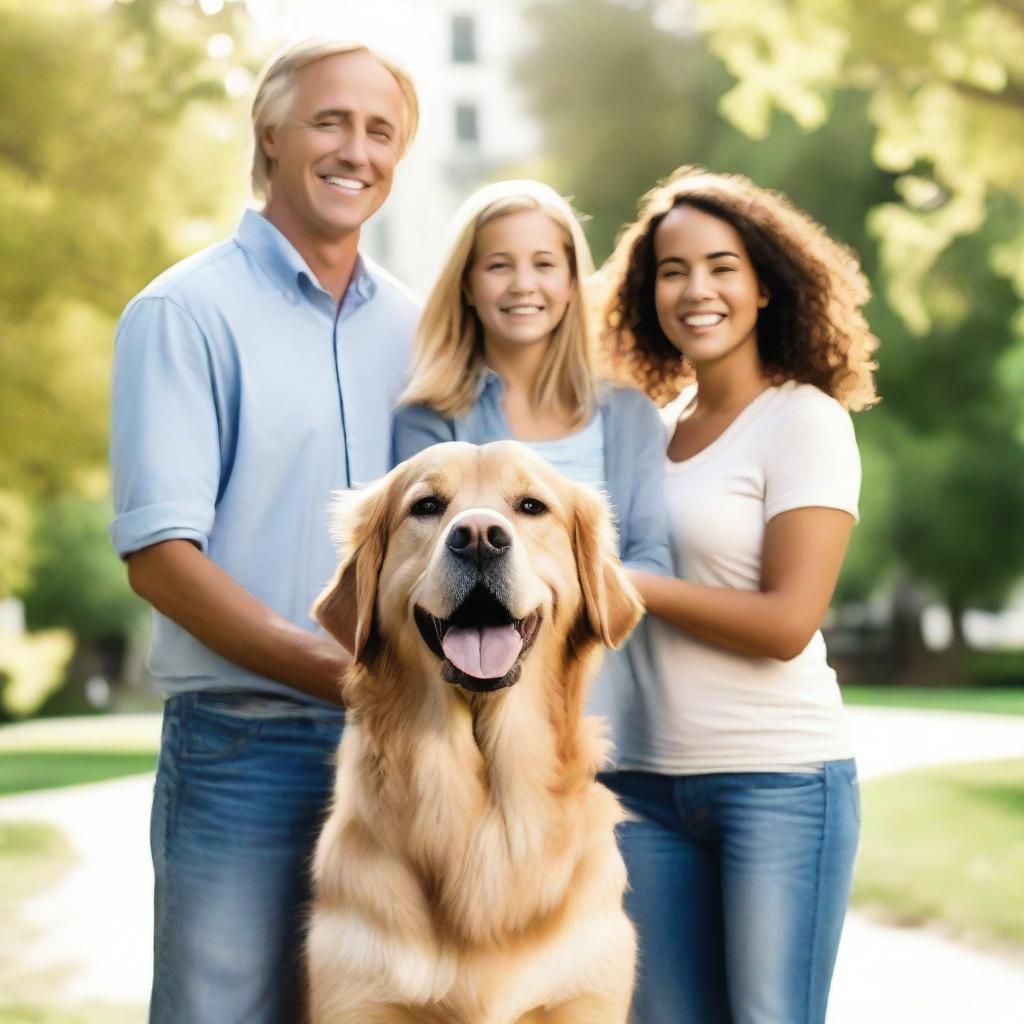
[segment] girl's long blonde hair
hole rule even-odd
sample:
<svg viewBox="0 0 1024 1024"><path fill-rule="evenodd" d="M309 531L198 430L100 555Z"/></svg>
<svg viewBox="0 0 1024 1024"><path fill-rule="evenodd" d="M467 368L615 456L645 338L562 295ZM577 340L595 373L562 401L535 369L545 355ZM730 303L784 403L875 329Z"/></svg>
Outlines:
<svg viewBox="0 0 1024 1024"><path fill-rule="evenodd" d="M596 346L583 286L593 270L592 258L578 218L569 203L548 186L532 180L510 180L487 185L473 193L458 209L453 220L453 236L438 276L427 299L417 327L411 380L400 400L402 404L424 404L449 419L466 413L477 399L480 377L485 370L482 327L466 296L465 280L475 257L475 241L481 227L494 219L524 210L540 210L563 230L574 287L565 315L554 330L535 385L533 401L537 409L545 412L563 401L574 414L574 423L586 422L594 407L598 388Z"/></svg>

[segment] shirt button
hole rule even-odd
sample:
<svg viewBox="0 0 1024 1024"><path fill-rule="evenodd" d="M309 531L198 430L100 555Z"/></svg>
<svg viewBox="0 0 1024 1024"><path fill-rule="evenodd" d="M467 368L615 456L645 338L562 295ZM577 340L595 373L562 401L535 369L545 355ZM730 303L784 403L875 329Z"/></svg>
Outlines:
<svg viewBox="0 0 1024 1024"><path fill-rule="evenodd" d="M284 298L289 302L294 302L296 298L295 293L291 291L284 291Z"/></svg>

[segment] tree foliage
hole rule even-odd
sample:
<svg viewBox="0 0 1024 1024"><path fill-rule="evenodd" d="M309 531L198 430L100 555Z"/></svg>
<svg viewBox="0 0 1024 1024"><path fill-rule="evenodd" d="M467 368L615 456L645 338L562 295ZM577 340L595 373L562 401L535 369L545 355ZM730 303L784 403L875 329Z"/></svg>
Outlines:
<svg viewBox="0 0 1024 1024"><path fill-rule="evenodd" d="M107 502L67 495L39 509L35 518L33 537L32 585L24 591L26 621L30 630L61 628L70 629L80 642L99 642L118 636L144 613L146 606L128 587L124 568L111 550L107 532L111 511Z"/></svg>
<svg viewBox="0 0 1024 1024"><path fill-rule="evenodd" d="M1024 296L1024 49L1024 2L1013 0L698 0L699 24L708 35L710 46L738 81L721 100L721 111L751 137L765 139L773 129L772 111L781 109L805 130L819 129L833 117L835 97L844 89L859 89L869 97L868 114L875 129L873 157L881 168L896 175L899 201L882 204L871 213L870 227L880 241L890 300L911 328L923 334L943 312L943 294L931 278L931 269L955 239L991 227L987 261ZM1024 336L1024 317L1017 326Z"/></svg>
<svg viewBox="0 0 1024 1024"><path fill-rule="evenodd" d="M0 477L6 487L25 495L47 494L66 488L80 468L100 464L104 458L110 345L114 319L131 294L181 253L174 227L215 218L231 186L233 173L208 157L225 146L203 145L216 127L212 106L225 100L217 68L206 56L206 31L185 9L148 0L111 4L105 13L79 3L36 4L28 0L6 0L0 37L0 220L0 435Z"/></svg>

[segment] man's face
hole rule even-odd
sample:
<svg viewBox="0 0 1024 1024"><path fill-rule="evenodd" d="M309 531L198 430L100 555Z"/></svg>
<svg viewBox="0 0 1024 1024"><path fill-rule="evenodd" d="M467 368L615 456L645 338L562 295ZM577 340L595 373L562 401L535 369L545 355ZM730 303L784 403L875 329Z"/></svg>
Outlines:
<svg viewBox="0 0 1024 1024"><path fill-rule="evenodd" d="M270 173L270 197L266 210L268 217L295 240L295 236L313 241L337 241L355 232L382 205L390 192L394 170L402 150L406 111L402 91L392 74L367 52L352 52L326 57L296 72L290 113L282 124L265 130L262 141L267 155L273 162Z"/></svg>

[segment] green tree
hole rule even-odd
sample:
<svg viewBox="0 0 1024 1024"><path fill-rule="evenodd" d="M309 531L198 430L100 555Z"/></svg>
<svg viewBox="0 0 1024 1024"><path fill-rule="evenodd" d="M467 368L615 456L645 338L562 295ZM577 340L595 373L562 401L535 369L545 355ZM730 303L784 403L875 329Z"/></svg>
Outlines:
<svg viewBox="0 0 1024 1024"><path fill-rule="evenodd" d="M53 493L74 485L75 474L103 462L107 419L107 382L114 319L131 294L181 253L180 227L216 220L225 198L240 194L241 175L229 168L227 146L212 141L220 127L216 108L224 105L223 68L206 56L206 35L214 29L176 5L145 0L111 4L104 13L71 1L37 5L28 0L10 0L4 6L0 48L0 223L0 436L0 477L6 488L26 496Z"/></svg>
<svg viewBox="0 0 1024 1024"><path fill-rule="evenodd" d="M999 226L991 234L987 260L1024 297L1024 59L1024 4L1017 0L827 0L698 0L699 24L707 34L710 46L738 81L721 100L721 111L752 138L766 138L773 129L772 111L782 110L807 131L822 127L835 115L834 100L843 90L856 89L869 96L868 115L875 128L874 158L880 167L895 174L901 201L882 204L872 213L871 226L879 238L891 302L914 330L924 333L943 297L929 274L941 253L958 237L974 234L987 224ZM1017 322L1024 335L1024 315Z"/></svg>
<svg viewBox="0 0 1024 1024"><path fill-rule="evenodd" d="M71 630L80 643L101 642L119 638L145 612L146 606L129 588L123 567L111 551L107 531L111 511L107 502L67 494L39 510L35 518L33 544L35 559L32 569L32 585L23 592L27 627L32 630L63 628Z"/></svg>
<svg viewBox="0 0 1024 1024"><path fill-rule="evenodd" d="M963 647L962 613L968 607L999 608L1024 570L1024 533L1015 527L1024 506L1024 448L1013 427L1020 414L1020 394L1003 370L1010 331L1007 320L1015 299L1008 282L992 274L984 256L989 243L985 231L955 241L939 258L931 274L952 307L925 338L910 337L883 358L882 393L889 395L881 439L897 471L891 477L893 559L946 603L952 615L957 646Z"/></svg>

